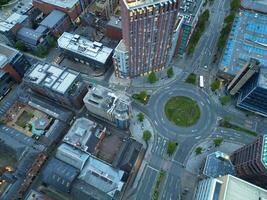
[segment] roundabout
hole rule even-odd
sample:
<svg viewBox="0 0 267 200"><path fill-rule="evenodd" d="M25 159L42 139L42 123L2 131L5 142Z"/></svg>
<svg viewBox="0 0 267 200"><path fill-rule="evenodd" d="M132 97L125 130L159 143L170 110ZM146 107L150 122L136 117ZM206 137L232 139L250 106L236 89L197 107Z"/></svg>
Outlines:
<svg viewBox="0 0 267 200"><path fill-rule="evenodd" d="M216 107L213 101L205 91L192 85L177 81L172 84L166 87L162 87L153 94L148 104L147 113L153 123L159 134L170 139L176 139L180 136L184 137L197 136L208 135L216 121ZM168 116L166 116L166 112L165 105L167 105L169 100L174 99L178 96L185 97L187 105L183 106L183 111L179 111L179 106L174 103L173 112L175 107L178 108L176 114ZM177 119L172 120L172 117ZM190 119L191 116L194 119ZM193 110L191 106L193 105Z"/></svg>
<svg viewBox="0 0 267 200"><path fill-rule="evenodd" d="M190 97L184 96L174 96L169 99L166 103L164 109L165 114L169 121L173 122L176 125L182 127L189 127L195 124L196 124L200 117L200 109L196 101L192 100Z"/></svg>

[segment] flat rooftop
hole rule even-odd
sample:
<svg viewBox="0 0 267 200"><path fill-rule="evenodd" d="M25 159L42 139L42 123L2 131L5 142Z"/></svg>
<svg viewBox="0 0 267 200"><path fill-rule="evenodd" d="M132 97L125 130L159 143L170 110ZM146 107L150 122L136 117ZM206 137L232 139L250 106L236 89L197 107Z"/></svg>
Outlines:
<svg viewBox="0 0 267 200"><path fill-rule="evenodd" d="M252 10L264 13L267 13L267 1L265 0L241 0L241 5L243 8Z"/></svg>
<svg viewBox="0 0 267 200"><path fill-rule="evenodd" d="M19 51L13 48L8 46L1 43L0 44L0 69L6 64L10 62L19 52Z"/></svg>
<svg viewBox="0 0 267 200"><path fill-rule="evenodd" d="M234 167L229 158L229 156L221 152L218 151L208 155L206 160L203 172L204 175L215 178L221 176L223 176L229 174L234 175L235 173Z"/></svg>
<svg viewBox="0 0 267 200"><path fill-rule="evenodd" d="M43 87L50 88L52 91L64 94L73 83L79 74L78 72L71 70L67 68L53 65L45 63L37 63L30 68L24 78L26 81Z"/></svg>
<svg viewBox="0 0 267 200"><path fill-rule="evenodd" d="M115 27L119 29L122 29L121 17L113 16L111 16L109 22L106 24L109 26Z"/></svg>
<svg viewBox="0 0 267 200"><path fill-rule="evenodd" d="M79 54L84 57L86 57L98 62L101 63L105 64L108 59L111 55L113 51L113 49L112 49L102 45L104 44L97 42L93 42L79 35L66 32L64 32L59 38L57 41L60 48Z"/></svg>
<svg viewBox="0 0 267 200"><path fill-rule="evenodd" d="M78 178L84 181L88 184L93 186L112 197L113 197L116 191L121 191L122 188L124 184L124 182L122 182L122 178L124 174L124 171L116 169L105 163L99 160L92 157L90 157L87 162L87 163Z"/></svg>
<svg viewBox="0 0 267 200"><path fill-rule="evenodd" d="M258 81L258 86L265 89L266 91L267 89L267 68L261 68L260 71Z"/></svg>
<svg viewBox="0 0 267 200"><path fill-rule="evenodd" d="M230 75L234 76L241 70L244 65L250 58L254 58L260 61L261 65L267 66L267 15L264 15L250 11L242 10L237 15L233 23L232 29L229 36L222 59L221 60L219 67L221 71Z"/></svg>
<svg viewBox="0 0 267 200"><path fill-rule="evenodd" d="M91 153L93 152L90 152L91 148L89 147L94 146L96 145L92 144L95 140L100 140L100 139L103 135L105 132L105 128L104 128L97 124L97 123L85 118L78 118L74 123L64 138L63 141L83 151L86 151ZM92 140L92 142L89 141Z"/></svg>
<svg viewBox="0 0 267 200"><path fill-rule="evenodd" d="M123 1L128 8L131 9L142 9L144 7L148 7L152 6L151 7L156 4L160 4L170 2L176 2L176 0L123 0Z"/></svg>
<svg viewBox="0 0 267 200"><path fill-rule="evenodd" d="M192 25L192 24L197 16L198 13L203 4L204 0L182 0L184 1L180 1L179 8L179 15L180 15L184 16L184 20L183 23L188 25Z"/></svg>
<svg viewBox="0 0 267 200"><path fill-rule="evenodd" d="M12 29L16 24L20 24L21 23L26 19L29 17L26 15L22 15L17 13L13 13L13 14L9 16L6 20L1 20L0 23L0 32L6 32Z"/></svg>
<svg viewBox="0 0 267 200"><path fill-rule="evenodd" d="M79 3L79 0L41 0L41 1L46 3L49 4L57 6L62 8L66 8L70 9L74 7L75 5L75 4Z"/></svg>
<svg viewBox="0 0 267 200"><path fill-rule="evenodd" d="M226 175L228 176L221 177L217 179L223 181L223 185L221 188L220 195L221 198L218 199L237 200L243 200L245 199L250 200L267 199L267 191L257 186L238 178L230 175Z"/></svg>

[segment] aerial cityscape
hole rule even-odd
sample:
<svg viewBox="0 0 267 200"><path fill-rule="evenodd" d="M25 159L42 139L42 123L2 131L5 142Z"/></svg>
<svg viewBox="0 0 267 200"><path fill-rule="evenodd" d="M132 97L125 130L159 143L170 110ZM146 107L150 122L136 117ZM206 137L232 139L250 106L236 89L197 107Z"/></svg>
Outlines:
<svg viewBox="0 0 267 200"><path fill-rule="evenodd" d="M0 0L0 200L267 200L267 0Z"/></svg>

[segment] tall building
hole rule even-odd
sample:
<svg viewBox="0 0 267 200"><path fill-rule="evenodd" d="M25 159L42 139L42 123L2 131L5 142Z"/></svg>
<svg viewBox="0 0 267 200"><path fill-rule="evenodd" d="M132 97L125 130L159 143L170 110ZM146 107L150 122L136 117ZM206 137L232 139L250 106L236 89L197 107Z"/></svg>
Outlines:
<svg viewBox="0 0 267 200"><path fill-rule="evenodd" d="M263 200L267 198L267 191L250 183L240 179L231 175L227 175L214 179L216 178L211 178L202 180L198 185L195 197L194 199L197 200Z"/></svg>
<svg viewBox="0 0 267 200"><path fill-rule="evenodd" d="M129 127L131 112L131 101L129 97L125 94L120 92L115 92L109 89L99 85L98 85L91 88L90 88L83 101L88 111L96 115L96 116L109 121L113 123L118 127L124 129Z"/></svg>
<svg viewBox="0 0 267 200"><path fill-rule="evenodd" d="M176 21L178 9L178 0L168 0L152 1L146 0L142 1L128 0L123 0L121 3L122 29L123 33L123 39L115 50L113 58L115 67L115 75L119 77L133 77L146 74L149 72L161 70L165 67L167 60L170 47L171 49L174 26Z"/></svg>
<svg viewBox="0 0 267 200"><path fill-rule="evenodd" d="M24 83L25 83L34 91L44 96L48 97L57 103L66 105L77 108L81 108L84 104L83 103L83 98L86 94L87 90L86 86L82 79L80 74L77 72L64 67L56 66L50 64L44 63L36 63L29 69L25 75L24 79Z"/></svg>
<svg viewBox="0 0 267 200"><path fill-rule="evenodd" d="M246 63L246 64L238 73L230 83L227 88L229 91L231 95L235 95L241 88L255 73L259 71L260 66L258 65L260 64L258 60L254 59L250 59L250 61Z"/></svg>
<svg viewBox="0 0 267 200"><path fill-rule="evenodd" d="M237 150L231 155L231 159L235 168L237 176L250 182L266 189L267 189L267 134L256 139L253 143L246 145L241 148Z"/></svg>
<svg viewBox="0 0 267 200"><path fill-rule="evenodd" d="M251 111L264 116L267 116L267 69L263 67L261 67L259 73L255 73L247 82L241 89L238 98L237 103L237 107Z"/></svg>

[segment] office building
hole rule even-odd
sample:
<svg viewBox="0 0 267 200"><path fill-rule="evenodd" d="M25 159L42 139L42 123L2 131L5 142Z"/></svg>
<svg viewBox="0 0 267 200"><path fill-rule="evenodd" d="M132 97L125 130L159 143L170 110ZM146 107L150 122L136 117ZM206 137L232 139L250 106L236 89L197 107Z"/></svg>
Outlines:
<svg viewBox="0 0 267 200"><path fill-rule="evenodd" d="M203 8L204 0L182 0L184 1L180 1L179 10L178 9L179 16L183 16L184 20L183 21L182 26L179 32L179 37L177 42L176 45L175 55L183 56L186 53L189 42L192 35L197 24L198 20L199 17L202 12Z"/></svg>
<svg viewBox="0 0 267 200"><path fill-rule="evenodd" d="M242 147L234 152L231 156L232 161L235 167L236 172L237 176L263 188L267 189L267 135L266 135L258 137L254 142L253 142Z"/></svg>
<svg viewBox="0 0 267 200"><path fill-rule="evenodd" d="M86 7L89 5L90 1L88 0L69 0L65 1L59 0L33 0L33 5L36 9L37 8L43 12L43 13L48 14L54 10L58 10L63 12L67 14L70 18L72 22L74 22Z"/></svg>
<svg viewBox="0 0 267 200"><path fill-rule="evenodd" d="M197 188L196 194L194 199L197 200L262 200L267 199L267 191L257 186L238 178L231 175L227 175L214 179L216 178L211 178L200 181Z"/></svg>
<svg viewBox="0 0 267 200"><path fill-rule="evenodd" d="M265 116L267 116L267 97L266 99L267 91L267 69L263 67L261 67L259 73L255 73L247 82L242 88L240 91L237 101L237 107Z"/></svg>
<svg viewBox="0 0 267 200"><path fill-rule="evenodd" d="M218 75L219 76L227 80L232 80L249 60L253 58L258 60L262 66L267 66L267 52L266 48L267 42L266 35L267 37L267 16L262 14L249 11L245 10L241 10L236 16L234 21L232 27L221 61L220 60Z"/></svg>
<svg viewBox="0 0 267 200"><path fill-rule="evenodd" d="M131 112L131 101L129 97L124 93L117 91L115 92L109 89L99 85L98 85L91 87L86 95L83 100L88 111L95 115L101 119L107 120L110 122L114 123L118 127L124 129L129 127Z"/></svg>
<svg viewBox="0 0 267 200"><path fill-rule="evenodd" d="M26 71L30 66L30 64L23 54L17 50L6 45L2 44L0 44L0 71L1 73L5 72L9 74L12 78L18 82L20 82L24 75L24 74Z"/></svg>
<svg viewBox="0 0 267 200"><path fill-rule="evenodd" d="M81 75L77 72L69 69L65 67L57 66L45 63L36 63L29 69L25 75L24 80L25 84L34 91L44 96L46 96L57 103L70 106L76 108L81 108L83 105L83 98L87 91L86 85L82 80Z"/></svg>
<svg viewBox="0 0 267 200"><path fill-rule="evenodd" d="M27 22L28 17L27 15L23 15L16 13L11 14L6 20L0 20L0 37L1 35L0 41L7 44L12 45L15 43L16 34L17 32L22 26L25 22Z"/></svg>
<svg viewBox="0 0 267 200"><path fill-rule="evenodd" d="M113 50L103 45L102 43L89 41L89 40L79 35L70 33L64 32L59 38L57 41L59 47L66 56L73 59L74 60L83 64L85 64L93 68L107 68L111 66L112 64L112 54Z"/></svg>
<svg viewBox="0 0 267 200"><path fill-rule="evenodd" d="M227 88L231 95L235 95L242 87L254 74L258 72L260 67L259 64L260 64L258 60L254 59L250 59L250 61L246 63L244 67L241 69L230 83Z"/></svg>
<svg viewBox="0 0 267 200"><path fill-rule="evenodd" d="M167 64L168 52L172 45L172 41L174 26L176 21L179 3L175 0L147 1L123 0L121 3L121 10L123 38L115 50L113 58L115 69L115 75L119 77L129 78L147 74L152 71L158 71L163 69Z"/></svg>
<svg viewBox="0 0 267 200"><path fill-rule="evenodd" d="M241 8L249 10L256 12L259 12L265 14L267 13L267 2L264 0L241 0Z"/></svg>

